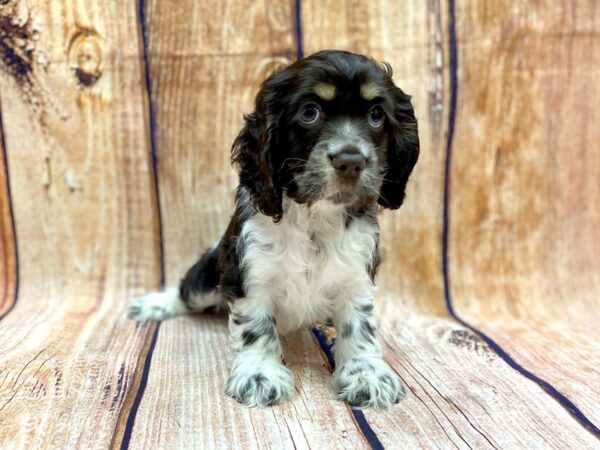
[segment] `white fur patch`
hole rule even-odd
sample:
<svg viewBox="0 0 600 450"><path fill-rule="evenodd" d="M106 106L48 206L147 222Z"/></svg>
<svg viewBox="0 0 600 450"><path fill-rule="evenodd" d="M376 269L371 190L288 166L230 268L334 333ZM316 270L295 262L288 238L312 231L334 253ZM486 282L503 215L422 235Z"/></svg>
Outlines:
<svg viewBox="0 0 600 450"><path fill-rule="evenodd" d="M141 297L136 298L132 300L129 306L127 316L131 319L141 322L156 321L160 321L195 311L200 311L223 302L221 294L215 290L202 294L196 294L190 299L189 308L180 298L179 288L175 287L171 287L159 292L152 292Z"/></svg>
<svg viewBox="0 0 600 450"><path fill-rule="evenodd" d="M276 318L278 329L285 334L302 326L329 318L351 298L372 298L375 287L368 272L377 242L377 224L364 220L354 220L346 227L344 206L322 201L308 207L287 199L284 202L284 213L280 223L274 223L271 218L257 214L244 223L240 237L238 249L242 255L241 264L244 270L244 286L247 298L257 300L266 305L266 309Z"/></svg>
<svg viewBox="0 0 600 450"><path fill-rule="evenodd" d="M283 365L281 361L274 357L265 357L265 353L250 350L238 354L233 364L231 376L228 380L226 394L248 407L259 406L271 406L291 399L294 392L294 383L291 371Z"/></svg>
<svg viewBox="0 0 600 450"><path fill-rule="evenodd" d="M190 294L187 305L192 311L202 311L210 307L220 304L224 303L224 299L221 293L216 289L215 289L208 292L202 293L197 292Z"/></svg>
<svg viewBox="0 0 600 450"><path fill-rule="evenodd" d="M278 404L292 398L294 391L293 377L290 371L282 364L282 350L278 334L275 328L275 321L266 304L251 298L244 298L235 301L231 306L231 313L229 319L229 325L232 347L237 353L227 385L227 394L246 406L266 406Z"/></svg>
<svg viewBox="0 0 600 450"><path fill-rule="evenodd" d="M333 377L333 383L337 398L346 401L351 405L357 408L363 408L372 407L378 409L386 409L398 402L406 395L404 387L398 375L379 357L362 357L351 360L336 368Z"/></svg>
<svg viewBox="0 0 600 450"><path fill-rule="evenodd" d="M187 313L188 311L185 305L179 297L179 289L174 287L163 291L150 293L132 300L129 306L128 313L128 317L140 322L157 321L161 321L173 317Z"/></svg>

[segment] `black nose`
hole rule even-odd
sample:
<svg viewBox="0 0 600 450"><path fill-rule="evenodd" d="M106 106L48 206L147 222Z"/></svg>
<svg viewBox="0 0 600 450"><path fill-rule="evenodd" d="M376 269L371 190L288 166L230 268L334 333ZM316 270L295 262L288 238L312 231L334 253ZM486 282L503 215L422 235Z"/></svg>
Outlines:
<svg viewBox="0 0 600 450"><path fill-rule="evenodd" d="M351 179L353 178L357 178L366 165L366 160L359 150L353 147L341 149L341 151L332 157L332 163L338 174L345 178Z"/></svg>

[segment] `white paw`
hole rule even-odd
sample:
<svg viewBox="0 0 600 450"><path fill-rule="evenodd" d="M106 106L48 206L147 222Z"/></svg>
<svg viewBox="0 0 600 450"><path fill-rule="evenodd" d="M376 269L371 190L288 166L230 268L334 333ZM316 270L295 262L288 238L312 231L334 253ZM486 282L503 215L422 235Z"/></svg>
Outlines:
<svg viewBox="0 0 600 450"><path fill-rule="evenodd" d="M226 394L248 407L259 406L269 406L279 404L292 398L294 390L293 377L291 371L280 362L275 360L267 360L257 364L235 364L230 377L228 381Z"/></svg>
<svg viewBox="0 0 600 450"><path fill-rule="evenodd" d="M364 359L353 359L346 362L334 372L333 379L334 388L338 399L348 402L352 406L358 408L365 408L386 409L400 401L406 394L403 384L399 377L381 358L366 358Z"/></svg>
<svg viewBox="0 0 600 450"><path fill-rule="evenodd" d="M158 321L186 313L187 309L179 297L179 292L177 288L171 288L161 292L154 292L138 298L133 299L130 303L127 314L128 318L133 319L139 322Z"/></svg>

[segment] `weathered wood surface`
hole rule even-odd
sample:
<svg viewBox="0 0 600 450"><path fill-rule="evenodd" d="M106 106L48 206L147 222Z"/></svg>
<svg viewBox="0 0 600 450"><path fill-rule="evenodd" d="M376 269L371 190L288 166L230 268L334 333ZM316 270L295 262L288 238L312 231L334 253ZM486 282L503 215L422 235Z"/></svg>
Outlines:
<svg viewBox="0 0 600 450"><path fill-rule="evenodd" d="M130 2L8 2L0 2L2 27L0 82L3 133L9 171L19 259L19 294L15 306L0 322L0 448L106 448L113 438L117 422L124 409L148 335L147 331L123 320L124 300L158 284L160 263L158 231L142 67L135 5ZM1 188L5 275L12 281L2 287L7 292L14 292L14 246L11 254L5 184Z"/></svg>
<svg viewBox="0 0 600 450"><path fill-rule="evenodd" d="M593 448L598 443L592 435L582 430L568 413L537 386L510 368L477 337L450 321L420 314L405 308L399 309L393 299L381 299L378 310L384 329L381 335L387 359L408 385L410 394L399 406L386 413L366 412L366 417L385 448L515 448ZM296 382L296 396L291 403L267 409L244 409L222 394L231 361L227 348L227 322L221 318L197 316L175 320L169 328L161 328L148 383L137 417L129 448L368 448L346 406L331 400L329 369L308 332L294 334L284 339L286 362L293 371Z"/></svg>
<svg viewBox="0 0 600 450"><path fill-rule="evenodd" d="M409 386L410 394L401 405L387 413L365 412L366 417L386 448L551 448L555 449L576 448L597 448L599 444L597 439L581 427L567 411L537 385L527 380L511 368L476 335L451 321L420 314L408 309L400 309L392 297L380 305L380 321L383 325L381 335L387 360Z"/></svg>
<svg viewBox="0 0 600 450"><path fill-rule="evenodd" d="M329 387L329 374L309 332L297 333L284 340L286 363L291 369L296 379L296 399L279 407L247 409L223 394L231 363L231 356L228 350L228 337L227 324L225 318L196 316L162 324L152 362L152 368L145 393L136 418L136 424L129 449L162 448L368 448L345 405L340 402L332 402Z"/></svg>
<svg viewBox="0 0 600 450"><path fill-rule="evenodd" d="M0 2L0 148L9 162L0 161L0 258L0 327L0 447L9 448L129 447L134 448L369 448L369 443L350 408L331 399L328 362L308 331L285 338L286 361L295 373L297 395L293 402L270 409L244 409L222 394L230 363L225 320L208 316L182 318L154 327L136 327L123 319L125 299L158 286L163 261L167 283L174 284L193 259L219 236L230 215L236 177L229 165L229 148L261 80L273 69L296 58L295 4L289 1L194 1L90 2ZM547 392L512 368L481 339L452 320L445 302L442 243L447 138L451 121L452 78L456 74L458 101L450 150L448 292L458 316L489 335L525 369L548 382L576 404L596 426L600 423L598 301L600 294L600 191L598 137L600 11L594 1L470 3L456 6L454 27L450 22L452 2L359 2L302 0L301 33L305 55L322 48L342 48L367 53L393 64L396 82L414 97L423 150L400 213L382 213L382 264L377 308L386 358L409 386L409 398L387 413L365 412L366 420L385 448L600 448L600 441ZM458 71L451 72L452 28L457 34ZM4 57L12 48L25 66ZM151 152L156 152L157 190Z"/></svg>
<svg viewBox="0 0 600 450"><path fill-rule="evenodd" d="M2 113L0 104L0 318L7 314L13 306L16 298L17 280L17 264L15 238L12 220L12 210L9 189L8 172L5 164L6 152L4 145L4 137L2 129Z"/></svg>
<svg viewBox="0 0 600 450"><path fill-rule="evenodd" d="M600 425L600 321L598 310L600 294L600 117L600 5L596 2L543 2L538 6L515 5L510 8L488 8L480 1L463 5L457 11L457 27L460 81L451 180L449 259L452 297L458 314L490 336L520 363L570 398L596 425Z"/></svg>

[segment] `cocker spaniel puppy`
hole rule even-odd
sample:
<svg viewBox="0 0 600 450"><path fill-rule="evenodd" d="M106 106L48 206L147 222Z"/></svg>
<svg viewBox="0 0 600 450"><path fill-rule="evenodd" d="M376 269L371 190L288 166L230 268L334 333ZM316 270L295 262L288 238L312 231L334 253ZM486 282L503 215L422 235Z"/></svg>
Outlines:
<svg viewBox="0 0 600 450"><path fill-rule="evenodd" d="M408 178L420 154L417 124L409 96L393 84L391 67L358 54L341 51L322 51L296 62L265 80L255 100L255 111L245 117L245 124L232 146L232 161L240 169L235 212L224 234L185 275L179 287L133 300L128 315L140 321L159 320L225 303L230 308L229 329L236 354L227 387L227 394L247 406L275 405L293 397L294 385L291 371L283 364L279 334L319 322L331 322L336 326L334 388L337 398L357 407L386 408L398 402L405 393L400 377L384 362L375 331L373 296L378 263L378 206L395 210L402 204Z"/></svg>

